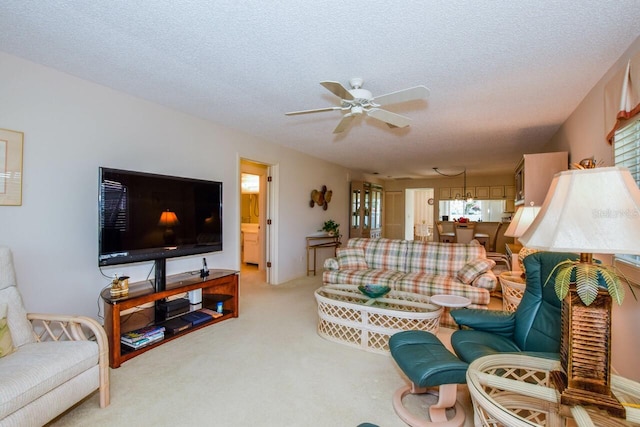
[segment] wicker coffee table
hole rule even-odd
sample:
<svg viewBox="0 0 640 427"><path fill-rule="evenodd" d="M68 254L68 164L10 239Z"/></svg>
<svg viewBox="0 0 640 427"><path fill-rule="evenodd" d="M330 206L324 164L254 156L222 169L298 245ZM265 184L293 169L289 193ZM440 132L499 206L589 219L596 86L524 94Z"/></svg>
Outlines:
<svg viewBox="0 0 640 427"><path fill-rule="evenodd" d="M315 296L318 306L318 334L326 339L372 352L389 354L388 340L391 335L404 330L424 330L434 334L438 332L440 317L444 309L431 303L428 296L408 292L392 291L382 297L372 299L361 293L356 285L327 285L315 290Z"/></svg>

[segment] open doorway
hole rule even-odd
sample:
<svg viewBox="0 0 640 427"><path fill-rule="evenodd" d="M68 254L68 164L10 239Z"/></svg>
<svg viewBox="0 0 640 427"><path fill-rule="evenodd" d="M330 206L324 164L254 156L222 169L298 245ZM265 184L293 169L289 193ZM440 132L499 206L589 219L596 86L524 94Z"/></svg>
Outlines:
<svg viewBox="0 0 640 427"><path fill-rule="evenodd" d="M434 188L419 188L417 189L406 189L405 202L405 240L411 240L433 241L434 213Z"/></svg>
<svg viewBox="0 0 640 427"><path fill-rule="evenodd" d="M268 215L268 199L267 194L268 190L267 181L269 167L270 166L241 158L240 167L241 177L240 212L240 251L241 269L245 272L258 272L265 276L265 281L269 284L269 277L266 260L268 243L267 223Z"/></svg>

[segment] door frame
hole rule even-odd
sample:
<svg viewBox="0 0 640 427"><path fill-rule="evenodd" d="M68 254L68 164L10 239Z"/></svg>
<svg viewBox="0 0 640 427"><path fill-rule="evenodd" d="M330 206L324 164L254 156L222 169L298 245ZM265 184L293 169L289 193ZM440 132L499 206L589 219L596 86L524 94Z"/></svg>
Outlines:
<svg viewBox="0 0 640 427"><path fill-rule="evenodd" d="M240 156L238 165L239 173L239 183L241 183L241 179L243 172L260 176L260 188L258 196L258 200L259 212L265 214L259 216L259 258L258 269L266 272L265 277L266 283L270 284L277 280L277 262L276 258L277 254L275 250L277 237L276 226L274 218L276 217L277 193L274 183L276 174L278 170L277 166ZM238 185L238 213L240 213L242 194L241 185ZM239 239L238 264L242 262L241 252L242 248L241 237ZM240 226L238 226L239 234L241 236ZM270 218L271 224L267 224ZM271 176L271 180L267 179ZM271 267L268 266L270 262Z"/></svg>

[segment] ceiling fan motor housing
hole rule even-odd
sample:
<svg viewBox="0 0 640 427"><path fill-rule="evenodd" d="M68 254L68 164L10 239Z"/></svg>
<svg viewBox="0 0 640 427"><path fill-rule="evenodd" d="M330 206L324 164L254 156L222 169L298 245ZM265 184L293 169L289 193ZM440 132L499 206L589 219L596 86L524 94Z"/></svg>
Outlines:
<svg viewBox="0 0 640 427"><path fill-rule="evenodd" d="M352 89L348 91L355 99L357 101L362 101L362 100L366 101L370 101L373 97L371 92L367 90L363 89Z"/></svg>

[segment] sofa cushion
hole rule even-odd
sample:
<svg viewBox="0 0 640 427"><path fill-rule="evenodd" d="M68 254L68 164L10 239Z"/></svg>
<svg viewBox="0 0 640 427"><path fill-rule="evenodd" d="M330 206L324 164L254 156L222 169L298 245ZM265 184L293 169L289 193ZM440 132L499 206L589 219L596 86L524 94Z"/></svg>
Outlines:
<svg viewBox="0 0 640 427"><path fill-rule="evenodd" d="M458 271L469 261L479 258L486 258L486 251L483 246L474 244L451 243L408 241L406 267L408 272L422 272L440 275L448 275L454 278Z"/></svg>
<svg viewBox="0 0 640 427"><path fill-rule="evenodd" d="M490 292L485 289L481 289L464 284L456 280L454 277L445 275L436 275L416 272L404 274L396 283L396 290L416 293L430 296L438 294L455 295L462 296L468 298L472 304L484 305L488 305L490 301Z"/></svg>
<svg viewBox="0 0 640 427"><path fill-rule="evenodd" d="M486 289L490 291L495 291L498 284L498 280L496 276L491 269L483 273L476 278L475 278L471 284L473 287Z"/></svg>
<svg viewBox="0 0 640 427"><path fill-rule="evenodd" d="M368 267L365 258L364 252L362 248L338 248L336 251L336 256L338 263L340 269L367 269Z"/></svg>
<svg viewBox="0 0 640 427"><path fill-rule="evenodd" d="M471 284L477 277L493 268L497 264L493 260L485 258L478 258L468 262L457 272L456 277L457 279L466 284Z"/></svg>
<svg viewBox="0 0 640 427"><path fill-rule="evenodd" d="M15 348L14 348L12 339L8 324L7 317L7 307L6 303L0 303L0 358L5 356L13 352Z"/></svg>
<svg viewBox="0 0 640 427"><path fill-rule="evenodd" d="M393 289L395 284L403 275L401 272L392 270L370 269L366 269L362 270L325 270L323 273L323 283L340 284L361 285L374 284L387 285Z"/></svg>
<svg viewBox="0 0 640 427"><path fill-rule="evenodd" d="M10 414L41 396L96 365L98 361L98 345L92 341L51 341L53 342L32 343L23 345L15 352L3 358L0 363L0 377L2 381L0 388L0 419Z"/></svg>
<svg viewBox="0 0 640 427"><path fill-rule="evenodd" d="M357 238L353 238L348 241L347 248L359 248L364 251L366 263L370 269L381 269L402 271L406 271L405 267L407 241L401 240L381 238L377 239Z"/></svg>

